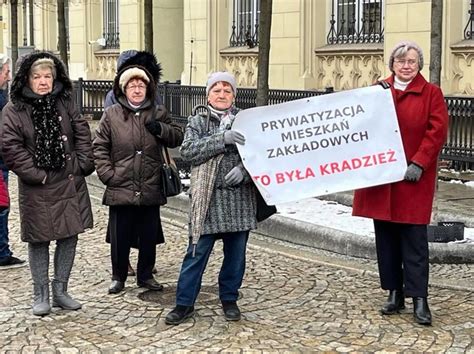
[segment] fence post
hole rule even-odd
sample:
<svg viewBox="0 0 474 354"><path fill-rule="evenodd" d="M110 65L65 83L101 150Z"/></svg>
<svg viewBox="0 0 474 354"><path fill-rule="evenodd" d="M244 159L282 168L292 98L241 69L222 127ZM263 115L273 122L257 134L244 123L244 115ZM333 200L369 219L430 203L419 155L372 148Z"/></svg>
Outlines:
<svg viewBox="0 0 474 354"><path fill-rule="evenodd" d="M84 115L83 100L83 79L84 78L80 77L77 82L77 89L76 93L77 103L79 106L79 110L80 114Z"/></svg>

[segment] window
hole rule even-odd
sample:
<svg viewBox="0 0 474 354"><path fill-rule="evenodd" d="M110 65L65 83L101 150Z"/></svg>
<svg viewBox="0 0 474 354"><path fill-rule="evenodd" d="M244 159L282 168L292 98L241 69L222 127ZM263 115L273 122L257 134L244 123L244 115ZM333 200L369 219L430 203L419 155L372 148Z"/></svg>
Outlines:
<svg viewBox="0 0 474 354"><path fill-rule="evenodd" d="M471 0L470 6L470 10L468 10L469 18L466 26L464 30L464 38L468 40L470 40L474 39L474 0Z"/></svg>
<svg viewBox="0 0 474 354"><path fill-rule="evenodd" d="M384 12L382 0L332 0L331 12L330 29L327 38L327 44L352 43L379 43L383 42L383 26Z"/></svg>
<svg viewBox="0 0 474 354"><path fill-rule="evenodd" d="M120 47L119 34L119 0L103 0L103 36L105 40L105 48L111 49L113 48L115 49Z"/></svg>
<svg viewBox="0 0 474 354"><path fill-rule="evenodd" d="M230 39L230 47L247 46L252 48L258 45L258 27L260 11L260 0L233 0L233 10L232 33Z"/></svg>

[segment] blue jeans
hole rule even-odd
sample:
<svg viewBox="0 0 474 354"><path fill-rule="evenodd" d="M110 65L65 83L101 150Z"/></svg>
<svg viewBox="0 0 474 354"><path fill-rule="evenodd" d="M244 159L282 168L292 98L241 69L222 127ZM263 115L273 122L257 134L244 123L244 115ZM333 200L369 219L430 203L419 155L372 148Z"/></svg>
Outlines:
<svg viewBox="0 0 474 354"><path fill-rule="evenodd" d="M213 234L202 235L197 243L195 251L195 255L193 258L193 246L191 240L184 258L177 286L176 305L193 306L200 291L203 276L210 254L217 239L222 238L223 244L224 257L219 276L219 296L221 301L237 301L238 297L238 291L242 283L245 270L246 256L246 246L249 234L249 230L231 233Z"/></svg>
<svg viewBox="0 0 474 354"><path fill-rule="evenodd" d="M0 259L5 258L12 256L12 253L9 248L8 227L8 222L9 208L0 213ZM2 170L3 178L8 190L8 170Z"/></svg>

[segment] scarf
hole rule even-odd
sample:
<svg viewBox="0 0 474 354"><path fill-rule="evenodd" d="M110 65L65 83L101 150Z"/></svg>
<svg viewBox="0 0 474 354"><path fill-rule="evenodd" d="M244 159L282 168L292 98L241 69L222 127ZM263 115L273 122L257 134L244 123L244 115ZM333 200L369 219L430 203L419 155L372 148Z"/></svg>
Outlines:
<svg viewBox="0 0 474 354"><path fill-rule="evenodd" d="M63 89L61 83L56 83L52 92L45 95L39 95L35 93L28 87L24 87L22 91L23 95L32 107L32 119L34 128L35 140L35 151L33 159L36 167L46 170L55 170L65 167L65 151L61 135L62 135L59 117L56 106L56 98L58 93Z"/></svg>

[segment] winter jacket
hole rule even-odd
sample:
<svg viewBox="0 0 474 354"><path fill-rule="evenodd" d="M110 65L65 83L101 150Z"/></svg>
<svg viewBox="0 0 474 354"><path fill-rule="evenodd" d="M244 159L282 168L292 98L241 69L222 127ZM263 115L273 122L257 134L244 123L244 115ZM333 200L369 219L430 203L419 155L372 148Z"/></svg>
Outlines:
<svg viewBox="0 0 474 354"><path fill-rule="evenodd" d="M26 242L42 242L66 238L84 232L84 230L93 226L92 212L85 177L94 171L90 129L88 124L79 113L72 97L72 84L67 76L64 66L60 60L50 53L36 51L24 58L13 81L11 91L11 100L4 108L3 112L1 142L3 158L8 168L18 176L20 217L21 221L21 239ZM63 88L57 95L56 106L64 149L65 165L60 169L48 170L36 167L34 160L35 150L35 129L32 118L32 106L26 99L22 91L28 82L29 69L34 61L43 57L51 58L54 62L56 69L55 83L60 82Z"/></svg>
<svg viewBox="0 0 474 354"><path fill-rule="evenodd" d="M104 205L141 205L145 206L162 205L166 203L166 198L162 191L161 170L163 162L163 146L173 148L179 146L183 138L182 129L172 121L170 116L164 106L157 106L148 99L138 110L131 109L125 97L121 96L118 103L105 110L99 124L93 144L96 169L100 180L107 186L103 199ZM161 126L161 133L159 137L152 135L145 126L145 122L152 119L157 119Z"/></svg>
<svg viewBox="0 0 474 354"><path fill-rule="evenodd" d="M0 89L0 123L1 121L1 116L2 118L1 112L8 101L8 90L6 89ZM0 153L0 170L7 171L9 171L4 163L3 159Z"/></svg>
<svg viewBox="0 0 474 354"><path fill-rule="evenodd" d="M211 234L244 231L255 229L257 225L256 214L256 189L248 173L243 166L240 156L235 145L224 145L224 131L219 129L220 121L217 116L211 115L209 122L209 130L207 130L207 115L199 114L189 118L185 133L185 137L180 149L182 159L191 163L192 167L202 164L213 157L223 153L223 156L218 167L211 199L204 225L202 234ZM227 185L225 181L225 175L236 166L239 166L244 175L244 180L236 186ZM193 181L191 181L191 192L193 188Z"/></svg>
<svg viewBox="0 0 474 354"><path fill-rule="evenodd" d="M363 189L354 192L353 215L400 223L417 224L429 224L437 175L437 161L439 153L447 137L448 121L448 114L444 98L440 88L427 82L419 72L408 86L404 92L393 88L394 76L385 80L391 84L391 91L393 96L407 163L415 163L424 169L422 175L418 182L401 181Z"/></svg>

